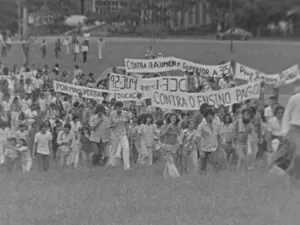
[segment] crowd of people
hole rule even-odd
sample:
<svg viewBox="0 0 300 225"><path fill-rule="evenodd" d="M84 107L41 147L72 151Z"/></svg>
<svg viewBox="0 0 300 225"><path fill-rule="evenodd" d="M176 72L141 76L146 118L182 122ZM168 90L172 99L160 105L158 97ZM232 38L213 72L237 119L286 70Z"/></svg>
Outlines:
<svg viewBox="0 0 300 225"><path fill-rule="evenodd" d="M11 71L1 64L0 97L1 126L0 133L0 163L4 164L7 172L21 171L26 172L33 170L48 171L50 167L50 161L58 161L56 169L61 170L68 168L102 166L105 170L123 164L125 170L132 169L132 165L149 166L165 160L165 167L162 173L164 177L177 177L183 174L205 172L209 162L217 170L236 165L237 170L243 169L247 170L255 168L262 160L266 165L274 163L274 153L282 140L281 133L282 118L284 113L284 108L278 104L278 100L275 96L271 96L267 105L261 99L253 99L227 106L216 107L204 103L198 111L168 110L153 107L146 101L140 98L135 102L124 103L113 98L109 99L107 95L103 95L104 100L99 101L83 98L82 92L75 97L53 91L53 80L68 82L71 75L73 84L77 85L107 89L108 85L108 78L102 80L97 83L93 74L86 74L76 65L72 74L60 70L58 63L51 70L47 65L41 69L32 65L32 69L25 66L19 69L15 66ZM211 90L224 89L235 86L235 81L224 76L221 80L212 82L214 86L210 85ZM287 160L282 156L276 157L276 166L282 170L288 168ZM114 67L113 72L126 74L125 70L119 71ZM156 74L147 74L148 78ZM204 87L200 80L199 87ZM29 76L25 74L34 74Z"/></svg>

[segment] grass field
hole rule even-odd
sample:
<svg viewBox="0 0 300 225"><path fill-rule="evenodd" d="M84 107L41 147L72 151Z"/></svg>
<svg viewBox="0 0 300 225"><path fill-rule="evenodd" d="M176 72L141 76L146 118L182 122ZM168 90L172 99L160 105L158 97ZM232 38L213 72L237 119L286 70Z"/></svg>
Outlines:
<svg viewBox="0 0 300 225"><path fill-rule="evenodd" d="M207 176L199 175L183 177L172 180L162 180L163 162L148 168L135 168L126 172L119 168L114 169L107 174L101 169L88 170L81 168L61 173L56 172L54 162L50 173L13 174L7 177L1 172L0 177L0 224L7 225L113 225L239 225L295 225L299 223L299 203L297 199L287 202L287 197L284 177L267 176L264 169L258 169L247 174L241 172L223 171L216 173L210 172ZM206 64L214 64L224 60L234 59L242 63L269 73L273 73L300 62L297 46L241 44L235 47L236 53L230 55L228 45L220 44L165 44L155 44L154 49L164 54ZM91 49L87 65L79 64L84 71L99 74L109 66L122 65L124 57L143 57L148 44L120 43L108 43L104 61L100 62L96 56L96 44ZM31 53L32 62L39 67L47 63L50 67L56 63L53 50L50 46L47 58L44 62L39 55L39 47L35 46ZM8 57L1 60L6 64L11 66L15 63L22 65L22 52L20 47L14 46ZM58 62L61 68L72 69L73 64L70 57L63 55L63 59ZM291 88L283 88L282 93L289 94ZM284 203L288 203L286 207L282 207Z"/></svg>

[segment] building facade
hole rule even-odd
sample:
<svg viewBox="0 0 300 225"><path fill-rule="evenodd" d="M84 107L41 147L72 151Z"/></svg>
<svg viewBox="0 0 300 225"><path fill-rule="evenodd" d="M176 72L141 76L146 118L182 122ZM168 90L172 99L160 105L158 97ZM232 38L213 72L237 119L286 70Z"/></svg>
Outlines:
<svg viewBox="0 0 300 225"><path fill-rule="evenodd" d="M169 25L174 29L186 28L200 26L210 24L211 20L208 13L208 3L202 2L198 2L192 9L188 11L182 16L180 11L174 15L170 16L170 21L168 21ZM91 12L98 13L102 19L102 20L106 20L108 13L116 13L125 8L129 6L127 0L79 0L80 2L81 13L84 14ZM143 13L141 13L141 21L145 21L146 24L153 20L148 17L146 20ZM148 15L149 16L149 12Z"/></svg>

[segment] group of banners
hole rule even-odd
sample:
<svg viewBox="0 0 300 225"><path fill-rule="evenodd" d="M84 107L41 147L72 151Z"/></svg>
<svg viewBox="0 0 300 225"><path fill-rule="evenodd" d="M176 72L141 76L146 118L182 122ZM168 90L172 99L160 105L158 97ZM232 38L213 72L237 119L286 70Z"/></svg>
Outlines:
<svg viewBox="0 0 300 225"><path fill-rule="evenodd" d="M81 93L84 98L99 100L103 100L104 94L108 95L109 94L111 98L115 98L121 101L129 101L136 100L137 98L138 89L146 87L143 97L145 99L151 99L152 106L168 109L191 110L197 110L200 108L201 104L205 102L216 107L222 105L226 106L249 99L259 98L260 94L260 81L250 83L232 88L216 91L200 93L187 93L184 89L170 90L177 84L184 80L176 79L172 77L163 77L163 79L157 78L153 79L148 86L143 86L143 82L135 81L135 82L127 80L126 82L131 82L132 86L128 89L124 87L128 84L123 83L121 87L117 88L124 88L123 91L117 91L97 89L74 85L62 82L54 81L54 91L75 96ZM126 75L124 79L129 78ZM157 85L161 84L161 86Z"/></svg>
<svg viewBox="0 0 300 225"><path fill-rule="evenodd" d="M75 96L81 93L84 98L99 100L103 100L106 95L109 99L114 98L124 102L135 101L140 97L143 99L151 99L151 104L155 107L171 109L197 110L204 101L216 107L220 105L231 105L234 103L254 98L259 98L260 92L260 84L263 80L267 84L275 86L292 83L300 78L299 66L295 65L277 74L266 74L238 63L233 64L229 62L218 65L204 65L172 57L164 57L166 58L146 59L125 59L125 68L128 74L139 73L160 73L178 70L185 71L193 71L201 77L212 77L217 79L226 76L233 75L238 79L248 81L248 84L224 90L212 91L207 90L203 93L188 93L188 80L186 76L163 76L155 78L144 78L110 73L108 90L84 87L62 82L54 81L54 91ZM24 77L24 78L36 76L36 71L14 76L17 78ZM1 78L7 79L7 76L1 76Z"/></svg>
<svg viewBox="0 0 300 225"><path fill-rule="evenodd" d="M269 85L277 86L294 82L300 78L299 67L295 65L277 74L266 74L238 63L233 66L231 62L218 65L203 65L173 57L164 57L166 58L146 59L125 59L125 67L128 74L137 73L160 73L178 70L195 72L201 77L207 77L220 78L224 76L234 75L238 79L248 81L246 84L224 90L212 91L207 91L203 93L187 93L188 82L186 76L163 76L155 78L144 78L112 73L109 75L108 90L90 88L54 81L54 91L77 96L79 92L86 98L103 100L103 96L107 95L110 99L114 98L124 102L135 101L139 98L146 99L151 99L151 106L169 109L190 110L198 110L201 104L205 102L217 107L221 105L230 105L239 102L260 97L260 85L262 81Z"/></svg>

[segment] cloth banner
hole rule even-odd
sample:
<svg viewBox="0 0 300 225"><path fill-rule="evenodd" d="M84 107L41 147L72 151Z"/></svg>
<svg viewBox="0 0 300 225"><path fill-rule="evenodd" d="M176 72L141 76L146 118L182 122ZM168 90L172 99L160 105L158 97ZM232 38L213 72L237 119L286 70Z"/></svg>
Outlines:
<svg viewBox="0 0 300 225"><path fill-rule="evenodd" d="M242 80L246 80L250 82L254 82L259 80L263 81L267 84L269 85L278 86L292 83L299 79L300 79L299 66L297 65L292 66L289 68L285 70L280 73L274 74L266 74L261 72L257 70L246 66L236 62L235 77Z"/></svg>
<svg viewBox="0 0 300 225"><path fill-rule="evenodd" d="M82 86L75 85L67 83L55 81L53 81L54 91L74 96L78 96L79 93L82 93L84 98L91 99L99 100L103 100L103 93L108 93L108 90L98 89L94 88L90 88Z"/></svg>
<svg viewBox="0 0 300 225"><path fill-rule="evenodd" d="M186 78L182 76L180 77L171 77L171 76L152 78L138 78L114 73L110 75L109 86L109 92L112 93L128 94L135 93L135 97L139 93L141 93L143 99L149 99L153 96L153 91L158 90L169 92L177 92L182 93L187 92L187 87Z"/></svg>
<svg viewBox="0 0 300 225"><path fill-rule="evenodd" d="M158 90L154 91L152 96L151 101L153 107L158 107L167 109L186 110L199 110L200 106L205 102L217 108L221 105L227 106L250 99L259 98L260 92L260 81L256 82L250 83L236 87L223 90L201 93L173 93L161 91Z"/></svg>
<svg viewBox="0 0 300 225"><path fill-rule="evenodd" d="M165 58L147 59L125 59L125 65L127 73L155 73L171 71L177 70L186 71L193 71L201 76L216 77L222 77L223 75L227 76L232 74L231 63L232 62L228 62L224 64L218 65L204 65L177 58L173 57L163 57Z"/></svg>

